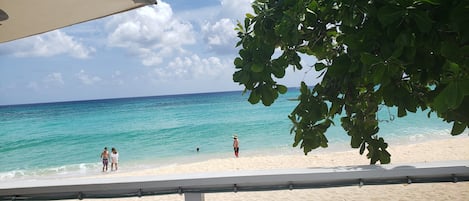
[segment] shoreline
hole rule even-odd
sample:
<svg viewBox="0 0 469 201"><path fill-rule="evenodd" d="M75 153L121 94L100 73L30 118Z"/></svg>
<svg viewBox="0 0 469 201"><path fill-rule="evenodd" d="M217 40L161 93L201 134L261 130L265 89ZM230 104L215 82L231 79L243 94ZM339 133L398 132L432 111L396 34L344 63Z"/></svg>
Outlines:
<svg viewBox="0 0 469 201"><path fill-rule="evenodd" d="M227 158L211 158L200 161L163 165L158 167L141 169L142 170L128 170L104 173L104 175L93 175L86 178L120 177L175 174L192 173L229 171L252 170L286 169L320 167L330 167L356 165L368 165L370 160L366 158L366 152L363 156L358 153L358 149L352 149L354 150L329 152L326 151L310 152L307 156L302 153L292 153L272 155L261 155L245 156L241 155L238 159L231 155ZM451 139L440 139L411 144L391 146L387 149L391 154L391 164L420 163L443 161L464 160L469 160L469 137L465 136L459 136Z"/></svg>
<svg viewBox="0 0 469 201"><path fill-rule="evenodd" d="M245 150L241 149L240 158L235 158L233 152L207 153L200 153L192 152L184 156L176 158L160 158L155 160L149 159L138 161L126 161L124 157L120 162L119 171L115 171L101 172L101 166L100 162L89 164L74 164L61 167L56 167L45 169L40 172L24 173L20 170L18 171L4 172L0 174L0 182L5 182L17 180L44 180L72 178L126 177L124 176L173 174L180 173L192 173L220 171L255 170L276 169L302 168L309 167L327 167L353 165L368 165L370 160L366 158L366 153L359 155L358 149L352 149L343 144L332 144L327 149L320 148L309 153L305 156L301 149L297 147L286 147L281 149L267 150ZM460 145L469 144L469 136L463 134L459 136L431 139L421 139L412 143L406 142L401 144L397 144L390 142L388 150L391 154L391 164L402 163L414 163L432 161L459 160L469 160L469 153L468 148ZM458 150L449 150L454 147ZM441 153L432 154L436 151ZM46 174L39 174L44 171Z"/></svg>
<svg viewBox="0 0 469 201"><path fill-rule="evenodd" d="M307 155L301 154L265 155L246 156L242 155L238 158L234 158L231 153L231 158L214 158L196 162L176 164L140 170L131 170L122 169L118 171L102 174L73 177L73 179L81 179L88 180L107 178L116 178L132 180L134 178L147 176L193 174L204 173L204 174L242 171L261 170L334 167L364 165L369 165L369 159L364 155L359 155L358 149L335 152L312 152ZM251 201L272 200L276 201L291 200L398 200L423 200L452 200L469 200L469 182L441 182L439 183L425 183L373 185L337 187L309 189L301 189L270 191L211 193L204 194L205 200L210 201L214 200L233 201L242 200ZM461 160L469 160L469 136L465 135L447 139L440 139L411 144L391 146L387 150L392 154L391 161L393 165L450 161ZM174 194L164 195L103 199L84 199L99 201L154 201L158 200L173 201L184 201L184 195Z"/></svg>
<svg viewBox="0 0 469 201"><path fill-rule="evenodd" d="M366 185L362 187L355 186L312 189L299 189L289 190L224 193L208 193L204 195L207 201L217 200L232 201L242 200L251 201L273 200L277 201L290 200L372 200L393 200L406 201L425 200L457 201L469 200L469 182L424 183L377 185ZM154 176L161 175L220 172L232 172L248 170L290 169L301 168L347 166L358 165L368 165L369 161L365 155L359 155L358 150L348 150L350 151L314 153L297 155L276 155L218 159L211 159L193 163L172 165L128 172L114 172L107 174L87 177L88 179L101 178L129 178L150 175ZM392 155L391 164L406 164L461 160L469 160L469 136L459 136L454 138L433 140L412 144L393 146L388 148ZM171 194L167 195L106 199L91 199L99 201L154 201L158 200L173 201L183 201L185 195Z"/></svg>

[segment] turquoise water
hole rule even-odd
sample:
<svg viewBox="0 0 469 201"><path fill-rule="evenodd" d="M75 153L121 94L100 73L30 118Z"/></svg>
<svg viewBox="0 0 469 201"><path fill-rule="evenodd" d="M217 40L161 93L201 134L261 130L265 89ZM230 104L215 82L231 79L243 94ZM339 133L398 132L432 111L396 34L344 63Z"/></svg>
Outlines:
<svg viewBox="0 0 469 201"><path fill-rule="evenodd" d="M270 107L265 107L260 104L252 105L247 102L248 95L242 96L240 91L213 93L114 99L8 106L0 106L0 182L12 179L32 179L81 176L101 173L100 153L104 147L116 147L120 154L120 171L125 171L205 160L209 158L220 158L233 157L232 148L232 134L237 133L240 139L240 157L248 155L283 154L302 154L300 148L292 148L293 137L289 132L292 125L287 117L298 102L287 100L299 96L298 89L291 89L288 93L279 97L278 101ZM411 143L433 139L448 138L451 126L436 118L427 119L426 112L420 112L403 119L397 119L388 123L381 123L380 136L384 136L390 145ZM337 125L327 133L330 144L330 150L339 150L348 146L349 138ZM379 113L380 119L389 119L389 113L395 116L396 110L384 108ZM200 147L200 152L195 151L196 147Z"/></svg>

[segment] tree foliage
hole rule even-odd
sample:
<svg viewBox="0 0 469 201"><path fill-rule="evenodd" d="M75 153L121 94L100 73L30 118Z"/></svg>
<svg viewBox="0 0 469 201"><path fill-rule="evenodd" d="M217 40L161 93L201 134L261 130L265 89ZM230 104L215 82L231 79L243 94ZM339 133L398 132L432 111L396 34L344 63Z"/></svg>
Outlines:
<svg viewBox="0 0 469 201"><path fill-rule="evenodd" d="M398 107L398 117L404 117L409 112L415 112L419 109L436 113L438 117L452 124L452 135L461 134L469 125L469 1L464 0L271 0L255 0L252 5L255 14L247 14L244 23L239 22L237 28L239 40L239 56L234 61L236 71L233 75L234 81L245 86L245 92L250 92L248 101L253 104L260 102L267 106L271 105L279 95L286 92L288 88L276 82L283 78L287 68L302 69L300 54L316 57L318 61L313 67L321 73L322 81L311 88L302 81L300 89L299 103L289 116L293 124L291 132L294 136L294 146L300 145L305 154L316 148L328 146L326 132L333 122L334 117L340 117L341 125L351 139L351 148L358 148L361 155L367 150L367 156L372 164L379 162L383 164L390 162L390 154L386 150L388 146L384 139L378 136L379 124L377 113L379 106Z"/></svg>

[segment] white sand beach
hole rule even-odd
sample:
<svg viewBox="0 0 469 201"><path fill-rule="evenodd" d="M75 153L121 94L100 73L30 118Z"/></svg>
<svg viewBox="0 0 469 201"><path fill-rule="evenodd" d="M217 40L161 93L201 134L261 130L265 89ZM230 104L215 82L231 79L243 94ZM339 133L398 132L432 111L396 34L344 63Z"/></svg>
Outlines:
<svg viewBox="0 0 469 201"><path fill-rule="evenodd" d="M391 185L367 186L360 187L356 186L314 189L253 192L219 193L205 194L205 200L210 201L251 200L249 201L267 200L373 200L469 200L469 182L460 182L456 183L397 184ZM311 152L307 156L299 155L257 156L253 157L245 156L238 158L215 159L199 162L131 172L115 172L98 177L128 177L150 175L161 175L206 172L219 172L251 170L283 169L317 167L327 167L369 164L369 160L364 156L358 154L358 149L344 152L320 153ZM393 146L389 147L389 151L392 155L392 164L424 163L428 162L462 160L469 160L469 137L465 135L449 139L430 141L416 144ZM102 201L107 200L138 201L157 200L179 201L184 200L184 195L164 195L162 196L149 196L138 198L98 199Z"/></svg>

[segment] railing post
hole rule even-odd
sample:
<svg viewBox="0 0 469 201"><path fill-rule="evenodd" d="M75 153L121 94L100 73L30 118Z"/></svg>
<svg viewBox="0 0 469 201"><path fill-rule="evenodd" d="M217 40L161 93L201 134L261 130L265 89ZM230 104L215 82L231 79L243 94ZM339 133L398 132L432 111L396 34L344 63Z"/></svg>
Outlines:
<svg viewBox="0 0 469 201"><path fill-rule="evenodd" d="M185 199L185 201L205 201L204 196L204 194L202 193L184 193Z"/></svg>

